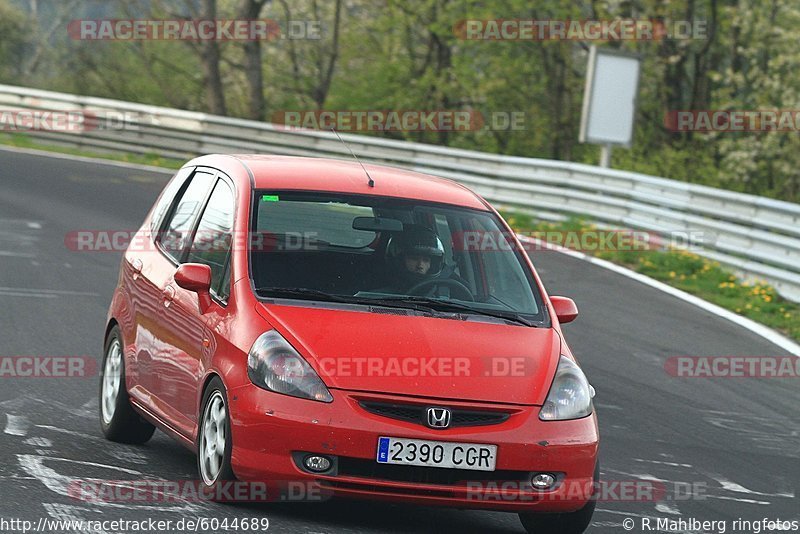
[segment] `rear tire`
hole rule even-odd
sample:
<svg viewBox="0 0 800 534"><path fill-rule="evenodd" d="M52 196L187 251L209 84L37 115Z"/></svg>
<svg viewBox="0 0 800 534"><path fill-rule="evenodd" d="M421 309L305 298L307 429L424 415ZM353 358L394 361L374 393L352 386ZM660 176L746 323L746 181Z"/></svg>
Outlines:
<svg viewBox="0 0 800 534"><path fill-rule="evenodd" d="M527 533L532 534L581 534L589 527L596 505L596 499L593 491L591 498L584 507L574 512L549 514L545 513L520 513L519 518ZM595 490L600 480L599 463L598 458L595 469L593 490Z"/></svg>
<svg viewBox="0 0 800 534"><path fill-rule="evenodd" d="M101 428L106 438L115 442L131 444L143 444L151 438L155 430L154 426L142 418L131 406L126 386L122 337L119 327L115 325L109 333L104 346L104 356L102 361L99 391Z"/></svg>
<svg viewBox="0 0 800 534"><path fill-rule="evenodd" d="M236 479L231 466L231 454L232 446L229 409L226 391L222 380L218 377L214 377L209 383L203 395L202 408L200 413L197 443L198 470L203 485L211 500L219 501L218 496L225 495L222 489L225 484Z"/></svg>

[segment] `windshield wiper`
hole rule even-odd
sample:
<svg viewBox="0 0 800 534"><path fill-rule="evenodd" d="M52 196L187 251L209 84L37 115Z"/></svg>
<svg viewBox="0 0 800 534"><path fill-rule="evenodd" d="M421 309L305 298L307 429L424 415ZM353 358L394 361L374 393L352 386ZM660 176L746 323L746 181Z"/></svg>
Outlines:
<svg viewBox="0 0 800 534"><path fill-rule="evenodd" d="M440 311L464 312L479 315L484 315L518 323L526 326L535 327L539 325L512 311L490 310L472 307L467 305L444 300L426 297L410 296L405 297L393 297L385 298L384 301L389 303L400 302L428 307Z"/></svg>
<svg viewBox="0 0 800 534"><path fill-rule="evenodd" d="M538 326L514 312L509 312L476 308L466 305L432 298L411 296L401 297L390 297L379 299L332 294L323 291L305 288L262 287L256 289L256 292L268 297L283 298L297 298L307 300L315 300L331 302L363 304L410 309L429 314L435 314L439 312L460 312L493 317L532 327Z"/></svg>
<svg viewBox="0 0 800 534"><path fill-rule="evenodd" d="M426 314L435 315L441 311L424 304L391 299L375 299L364 297L331 294L318 290L303 288L262 287L256 289L256 292L261 294L266 297L283 298L294 298L306 300L316 300L321 301L389 307L414 310Z"/></svg>
<svg viewBox="0 0 800 534"><path fill-rule="evenodd" d="M333 294L318 290L302 288L266 287L261 287L254 290L264 296L280 298L298 298L308 300L315 300L333 302L350 303L357 302L357 300L343 296Z"/></svg>

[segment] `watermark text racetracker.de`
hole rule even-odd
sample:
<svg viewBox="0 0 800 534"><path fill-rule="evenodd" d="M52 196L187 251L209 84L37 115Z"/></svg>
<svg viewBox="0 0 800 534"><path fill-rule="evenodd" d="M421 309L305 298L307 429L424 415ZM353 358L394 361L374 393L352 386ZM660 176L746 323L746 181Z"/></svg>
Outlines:
<svg viewBox="0 0 800 534"><path fill-rule="evenodd" d="M270 41L278 39L309 40L318 40L322 38L322 26L319 20L297 20L279 21L270 19L84 19L71 20L67 27L67 31L71 39L89 41Z"/></svg>
<svg viewBox="0 0 800 534"><path fill-rule="evenodd" d="M332 494L330 490L316 481L286 480L254 481L224 481L209 489L201 480L123 480L73 479L67 489L68 496L77 501L91 503L114 503L131 505L147 503L173 504L206 502L247 503L290 502L317 502L328 500Z"/></svg>
<svg viewBox="0 0 800 534"><path fill-rule="evenodd" d="M674 482L658 480L618 480L606 479L598 481L586 480L564 480L561 474L555 473L556 483L550 490L535 490L529 482L511 481L471 481L466 484L466 496L468 500L488 502L529 502L580 501L593 500L599 502L649 502L706 500L707 484L703 482Z"/></svg>
<svg viewBox="0 0 800 534"><path fill-rule="evenodd" d="M700 249L703 243L708 243L711 237L706 232L690 230L661 233L628 229L619 229L609 230L593 229L591 230L547 230L517 233L522 249L527 252L564 248L581 252L624 251L640 252L678 248L686 250ZM508 232L490 231L463 231L453 233L452 240L454 250L473 252L486 252L512 250L515 246L512 236Z"/></svg>
<svg viewBox="0 0 800 534"><path fill-rule="evenodd" d="M41 517L36 521L13 518L0 517L0 532L7 534L19 533L23 534L32 533L50 534L64 532L117 532L121 533L136 532L146 533L155 532L172 532L176 533L191 532L259 532L268 531L270 524L268 518L262 517L229 518L205 517L197 517L163 520L148 518L138 520L124 519L99 519L95 520L73 519L54 519L46 517Z"/></svg>
<svg viewBox="0 0 800 534"><path fill-rule="evenodd" d="M793 356L771 356L761 355L759 356L673 356L667 359L664 366L665 370L670 376L683 378L800 378L800 358Z"/></svg>
<svg viewBox="0 0 800 534"><path fill-rule="evenodd" d="M417 110L413 109L393 110L379 109L381 110L296 110L278 111L272 114L271 120L277 127L288 130L307 129L329 131L333 129L344 132L353 131L364 131L419 132L423 131L442 132L462 132L483 130L502 131L520 131L526 129L526 113L522 111L495 111L484 113L477 110Z"/></svg>
<svg viewBox="0 0 800 534"><path fill-rule="evenodd" d="M664 122L666 129L675 132L796 132L800 131L800 110L780 109L768 109L764 110L673 110L665 113Z"/></svg>
<svg viewBox="0 0 800 534"><path fill-rule="evenodd" d="M99 130L116 130L137 131L146 125L157 125L158 121L154 116L140 113L109 110L90 110L86 109L74 110L21 109L0 109L0 132L34 132L83 133Z"/></svg>
<svg viewBox="0 0 800 534"><path fill-rule="evenodd" d="M593 230L539 231L519 233L520 245L524 251L554 250L559 247L585 252L614 251L647 251L677 248L688 250L698 249L713 239L707 232L689 230L659 233L636 230L620 229L616 230ZM67 249L76 252L121 252L128 250L143 252L157 250L158 246L170 250L182 249L190 235L177 232L151 232L147 230L73 230L65 235L64 242ZM217 251L238 250L265 251L318 250L324 245L317 232L225 232L200 230L193 236L192 249L198 251ZM517 246L511 233L496 231L461 231L452 233L449 237L454 250L479 253L514 250Z"/></svg>
<svg viewBox="0 0 800 534"><path fill-rule="evenodd" d="M17 378L82 378L97 376L97 362L92 356L62 356L40 355L18 355L16 356L0 356L0 379Z"/></svg>
<svg viewBox="0 0 800 534"><path fill-rule="evenodd" d="M551 41L659 41L663 39L672 39L683 40L708 38L708 23L704 20L629 19L568 20L544 19L510 19L468 19L457 22L453 29L457 39L472 40Z"/></svg>

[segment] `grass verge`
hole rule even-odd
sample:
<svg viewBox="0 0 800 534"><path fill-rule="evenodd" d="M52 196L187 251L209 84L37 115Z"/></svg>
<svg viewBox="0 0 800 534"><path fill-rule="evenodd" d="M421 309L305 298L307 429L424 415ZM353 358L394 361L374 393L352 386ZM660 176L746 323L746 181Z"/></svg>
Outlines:
<svg viewBox="0 0 800 534"><path fill-rule="evenodd" d="M155 154L145 154L139 155L110 152L97 152L65 146L44 143L25 134L15 133L11 134L0 134L0 144L8 146L41 150L58 153L86 157L161 167L171 169L179 169L186 161L162 157Z"/></svg>
<svg viewBox="0 0 800 534"><path fill-rule="evenodd" d="M630 250L629 246L627 250L579 250L584 253L613 262L692 294L733 312L759 322L780 332L796 341L800 341L800 305L782 298L768 282L742 280L720 264L689 251L676 249L658 250ZM545 222L517 212L509 211L502 214L517 233L557 232L560 236L564 232L584 232L598 229L593 225L577 218L558 223Z"/></svg>

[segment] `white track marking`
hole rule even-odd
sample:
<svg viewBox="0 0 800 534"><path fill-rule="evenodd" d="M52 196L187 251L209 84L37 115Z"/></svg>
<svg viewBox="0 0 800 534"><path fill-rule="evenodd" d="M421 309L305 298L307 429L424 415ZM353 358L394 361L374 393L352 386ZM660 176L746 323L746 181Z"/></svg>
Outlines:
<svg viewBox="0 0 800 534"><path fill-rule="evenodd" d="M92 296L96 297L100 296L98 293L62 290L42 289L8 287L7 287L0 287L0 292L11 292L23 294L40 295L69 296Z"/></svg>
<svg viewBox="0 0 800 534"><path fill-rule="evenodd" d="M31 298L58 298L58 295L50 294L41 294L21 293L4 291L0 288L0 296L16 297Z"/></svg>
<svg viewBox="0 0 800 534"><path fill-rule="evenodd" d="M7 419L4 433L6 434L25 437L31 424L25 416L19 416L11 414L6 414Z"/></svg>
<svg viewBox="0 0 800 534"><path fill-rule="evenodd" d="M731 492L768 497L775 497L794 498L795 496L794 492L770 493L765 493L751 490L729 480L721 475L705 473L705 474L713 479L721 485L723 489Z"/></svg>
<svg viewBox="0 0 800 534"><path fill-rule="evenodd" d="M634 280L693 305L717 316L726 319L743 328L767 340L794 355L800 357L800 345L779 333L759 323L734 313L700 298L624 267L586 254L522 235L518 235L519 239L524 242L534 243L538 245L590 263L594 265Z"/></svg>
<svg viewBox="0 0 800 534"><path fill-rule="evenodd" d="M657 503L655 506L656 511L659 512L674 515L682 515L680 511L676 508L663 503Z"/></svg>
<svg viewBox="0 0 800 534"><path fill-rule="evenodd" d="M56 408L75 416L88 419L95 419L97 416L98 399L93 399L88 401L79 408L72 407L58 401L40 399L29 394L9 400L0 402L0 407L11 411L24 412L28 411L30 405L38 404L49 410Z"/></svg>
<svg viewBox="0 0 800 534"><path fill-rule="evenodd" d="M52 447L52 441L46 438L40 437L30 437L22 443L29 445L41 447Z"/></svg>
<svg viewBox="0 0 800 534"><path fill-rule="evenodd" d="M767 501L729 496L711 494L707 490L716 489L737 493L743 493L740 491L733 490L734 487L743 489L750 495L766 497L794 498L794 493L764 493L748 490L737 484L730 482L723 478L723 479L730 484L726 487L716 475L710 474L698 469L698 473L710 477L720 484L721 488L706 488L703 494L703 498L710 498L740 502L749 504L768 505L773 504ZM671 480L661 479L646 473L632 473L610 468L605 468L607 471L642 480L658 482L677 482Z"/></svg>
<svg viewBox="0 0 800 534"><path fill-rule="evenodd" d="M595 403L594 405L599 408L607 410L624 410L624 408L620 406L615 405L603 404Z"/></svg>
<svg viewBox="0 0 800 534"><path fill-rule="evenodd" d="M96 436L75 431L63 429L49 425L34 425L38 428L41 428L74 436L86 440L92 441L97 443L101 443L108 444L107 440Z"/></svg>
<svg viewBox="0 0 800 534"><path fill-rule="evenodd" d="M748 499L732 497L715 495L705 494L704 497L706 498L722 500L732 501L749 504L764 505L771 505L772 503L768 501L761 501L752 499Z"/></svg>
<svg viewBox="0 0 800 534"><path fill-rule="evenodd" d="M668 466L673 467L679 467L690 468L694 467L690 464L688 464L669 462L643 459L635 458L634 461L638 462L649 463Z"/></svg>
<svg viewBox="0 0 800 534"><path fill-rule="evenodd" d="M138 471L110 465L55 457L44 457L35 455L17 454L17 458L20 466L28 474L34 477L51 491L64 497L74 498L70 492L71 484L80 479L61 474L45 464L45 462L60 462L83 466L106 469L137 477L138 481L144 479L144 474ZM150 511L185 512L197 513L203 509L194 503L186 502L178 506L159 506L137 505L126 503L118 503L99 500L93 500L89 504L94 507L102 507L145 510ZM97 477L91 477L92 480L97 480Z"/></svg>

